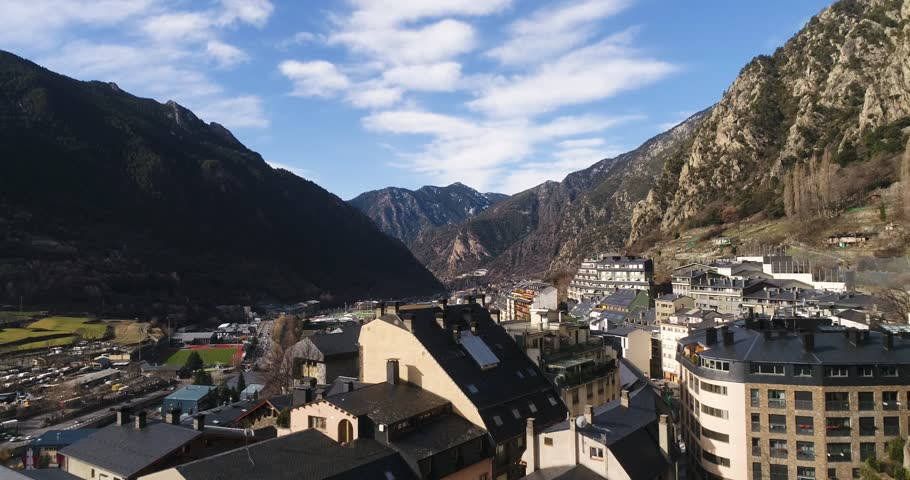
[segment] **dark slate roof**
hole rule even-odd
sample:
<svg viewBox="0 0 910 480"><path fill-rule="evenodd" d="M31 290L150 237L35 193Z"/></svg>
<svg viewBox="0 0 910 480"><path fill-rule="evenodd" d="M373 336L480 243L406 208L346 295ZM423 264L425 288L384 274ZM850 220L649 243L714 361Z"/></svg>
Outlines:
<svg viewBox="0 0 910 480"><path fill-rule="evenodd" d="M854 322L861 323L868 323L867 314L864 312L852 309L847 309L836 314L837 317L849 320Z"/></svg>
<svg viewBox="0 0 910 480"><path fill-rule="evenodd" d="M425 424L421 424L419 428L401 438L394 440L392 446L403 455L414 462L424 459L459 445L486 435L486 431L455 414L446 414Z"/></svg>
<svg viewBox="0 0 910 480"><path fill-rule="evenodd" d="M893 337L894 347L888 351L883 348L885 334L878 332L867 332L868 338L856 345L852 345L844 333L836 332L815 332L814 337L814 350L805 353L800 335L786 332L781 336L780 332L775 332L767 339L762 331L735 327L730 329L734 334L734 341L732 345L723 345L722 336L718 331L718 342L712 345L705 345L705 330L700 330L678 342L685 345L699 343L707 348L698 354L703 357L743 362L747 361L804 364L816 365L823 364L910 364L910 340L897 336Z"/></svg>
<svg viewBox="0 0 910 480"><path fill-rule="evenodd" d="M160 460L199 436L201 432L183 427L164 423L149 423L144 429L136 430L131 422L123 426L113 425L98 430L82 440L64 448L60 453L80 460L124 477L132 476L148 466Z"/></svg>
<svg viewBox="0 0 910 480"><path fill-rule="evenodd" d="M371 385L360 381L355 377L337 376L330 384L326 386L323 392L323 397L328 397L348 392L347 388L355 390Z"/></svg>
<svg viewBox="0 0 910 480"><path fill-rule="evenodd" d="M342 446L316 430L309 429L288 435L260 442L176 467L177 471L187 480L230 480L238 478L249 480L320 480L324 479L341 480L365 480L369 479L386 480L410 480L415 478L409 467L397 452L371 439L359 439Z"/></svg>
<svg viewBox="0 0 910 480"><path fill-rule="evenodd" d="M81 480L80 477L76 476L58 468L52 468L36 469L16 471L10 470L0 466L0 479L5 480Z"/></svg>
<svg viewBox="0 0 910 480"><path fill-rule="evenodd" d="M228 426L232 426L232 424L262 405L265 401L255 400L247 400L233 403L233 404L219 406L202 412L205 416L205 425ZM188 415L180 423L184 425L192 425L193 421L193 417Z"/></svg>
<svg viewBox="0 0 910 480"><path fill-rule="evenodd" d="M345 326L340 333L323 333L317 334L309 338L316 347L326 356L352 354L358 354L358 343L361 327L358 323L358 325Z"/></svg>
<svg viewBox="0 0 910 480"><path fill-rule="evenodd" d="M603 480L604 477L583 465L577 465L575 466L565 466L546 468L537 470L525 477L526 480Z"/></svg>
<svg viewBox="0 0 910 480"><path fill-rule="evenodd" d="M325 400L356 416L366 415L376 423L388 425L449 404L449 401L426 390L403 383L393 384L383 382L365 387L349 392L326 397Z"/></svg>
<svg viewBox="0 0 910 480"><path fill-rule="evenodd" d="M566 418L567 411L558 394L539 369L515 343L505 329L492 321L488 311L478 304L449 305L446 309L443 329L438 325L434 317L441 309L434 307L410 310L402 314L412 314L412 333L479 411L485 426L496 443L525 433L527 418L534 417L539 425L547 425ZM484 371L458 342L454 341L452 329L469 330L471 322L476 322L477 335L490 349L500 362L495 366ZM395 315L387 315L378 320L390 322L404 328L403 323ZM532 402L537 412L530 411Z"/></svg>
<svg viewBox="0 0 910 480"><path fill-rule="evenodd" d="M77 429L73 430L49 430L38 437L31 440L28 445L32 447L40 448L47 447L60 447L72 444L95 432L95 429Z"/></svg>
<svg viewBox="0 0 910 480"><path fill-rule="evenodd" d="M633 305L638 298L640 290L632 289L619 289L597 302L600 304L617 306L625 308L628 308Z"/></svg>

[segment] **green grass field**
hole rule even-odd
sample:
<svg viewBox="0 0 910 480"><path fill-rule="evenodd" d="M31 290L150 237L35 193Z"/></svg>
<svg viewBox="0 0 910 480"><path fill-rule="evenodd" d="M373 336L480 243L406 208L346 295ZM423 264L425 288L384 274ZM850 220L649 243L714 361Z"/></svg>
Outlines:
<svg viewBox="0 0 910 480"><path fill-rule="evenodd" d="M51 336L59 334L61 332L51 331L37 331L21 328L4 328L0 333L0 345L3 345L14 342L27 339L39 339L43 337Z"/></svg>
<svg viewBox="0 0 910 480"><path fill-rule="evenodd" d="M187 359L192 351L198 352L205 366L210 366L218 364L230 365L236 352L235 348L214 348L210 349L202 349L198 350L182 349L176 352L164 362L168 365L181 366L185 365Z"/></svg>
<svg viewBox="0 0 910 480"><path fill-rule="evenodd" d="M32 323L28 325L28 329L41 329L63 333L71 333L80 335L83 339L98 339L104 337L107 326L102 323L88 323L90 319L83 317L48 317Z"/></svg>
<svg viewBox="0 0 910 480"><path fill-rule="evenodd" d="M73 343L76 338L71 336L69 337L55 338L47 340L26 343L17 345L9 349L12 351L22 351L26 350L59 346L69 345Z"/></svg>

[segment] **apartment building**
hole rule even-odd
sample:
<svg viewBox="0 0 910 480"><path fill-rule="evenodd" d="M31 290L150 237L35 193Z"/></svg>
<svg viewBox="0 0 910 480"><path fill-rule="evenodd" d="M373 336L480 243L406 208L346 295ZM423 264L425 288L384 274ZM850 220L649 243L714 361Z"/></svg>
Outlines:
<svg viewBox="0 0 910 480"><path fill-rule="evenodd" d="M685 309L691 309L695 307L694 299L687 296L673 293L662 295L655 299L655 317L657 322L668 320L670 316L674 315L677 311Z"/></svg>
<svg viewBox="0 0 910 480"><path fill-rule="evenodd" d="M680 373L679 364L676 360L677 347L679 340L689 336L699 329L712 328L719 324L732 319L732 315L724 315L712 310L705 310L694 308L677 310L664 320L659 322L659 327L661 347L661 360L662 378L678 383Z"/></svg>
<svg viewBox="0 0 910 480"><path fill-rule="evenodd" d="M798 334L790 330L760 330L751 321L748 328L731 327L709 328L679 341L678 361L681 368L681 429L689 454L704 479L841 479L858 478L862 462L873 456L883 457L886 441L907 435L910 421L910 339L877 332L850 330L828 333L810 331Z"/></svg>
<svg viewBox="0 0 910 480"><path fill-rule="evenodd" d="M545 283L535 282L529 282L521 284L510 291L506 296L506 306L503 316L503 321L530 321L534 310L543 311L552 310L556 310L558 305L557 300L557 289L551 285Z"/></svg>
<svg viewBox="0 0 910 480"><path fill-rule="evenodd" d="M533 418L535 428L543 428L565 419L568 412L557 391L540 370L497 322L492 321L490 311L476 303L449 305L441 301L438 306L404 307L399 314L386 314L364 325L360 335L361 380L370 383L386 382L386 364L389 359L398 360L400 380L424 389L450 401L453 412L488 432L494 446L493 479L502 480L521 478L525 473L525 466L520 463L524 449L527 418Z"/></svg>
<svg viewBox="0 0 910 480"><path fill-rule="evenodd" d="M653 260L634 256L626 256L611 254L601 254L601 255L583 260L568 289L568 298L578 301L588 298L605 294L617 289L635 289L650 292L653 287Z"/></svg>

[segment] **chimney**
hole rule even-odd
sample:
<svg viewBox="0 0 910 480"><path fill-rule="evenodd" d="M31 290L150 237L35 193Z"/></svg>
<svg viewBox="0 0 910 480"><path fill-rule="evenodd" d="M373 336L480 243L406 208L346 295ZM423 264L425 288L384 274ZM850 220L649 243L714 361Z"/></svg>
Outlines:
<svg viewBox="0 0 910 480"><path fill-rule="evenodd" d="M535 471L538 467L538 440L535 434L534 425L534 417L526 419L526 440L525 444L527 448L526 452L527 456L527 465L526 474L529 474Z"/></svg>
<svg viewBox="0 0 910 480"><path fill-rule="evenodd" d="M439 308L441 308L444 313L447 307L447 301L449 301L445 298L442 298L437 301Z"/></svg>
<svg viewBox="0 0 910 480"><path fill-rule="evenodd" d="M125 406L118 409L116 415L116 425L121 426L126 425L130 420L129 407Z"/></svg>
<svg viewBox="0 0 910 480"><path fill-rule="evenodd" d="M620 403L622 407L628 408L629 406L629 392L626 388L621 391L620 399Z"/></svg>
<svg viewBox="0 0 910 480"><path fill-rule="evenodd" d="M810 352L814 351L814 333L810 332L802 334L803 348L804 352Z"/></svg>
<svg viewBox="0 0 910 480"><path fill-rule="evenodd" d="M141 411L137 413L137 414L134 420L134 425L136 430L140 430L146 426L146 411Z"/></svg>
<svg viewBox="0 0 910 480"><path fill-rule="evenodd" d="M481 307L486 308L486 296L485 294L481 294L479 297Z"/></svg>
<svg viewBox="0 0 910 480"><path fill-rule="evenodd" d="M165 416L165 422L169 424L175 425L179 424L181 413L179 409L174 408L167 412Z"/></svg>
<svg viewBox="0 0 910 480"><path fill-rule="evenodd" d="M577 426L576 417L572 415L569 415L570 439L572 443L573 460L570 465L578 465L579 461L578 436L577 431Z"/></svg>
<svg viewBox="0 0 910 480"><path fill-rule="evenodd" d="M894 335L889 332L885 334L883 348L886 350L892 350L894 345Z"/></svg>
<svg viewBox="0 0 910 480"><path fill-rule="evenodd" d="M197 431L203 431L205 424L205 414L197 414L193 419L193 429Z"/></svg>
<svg viewBox="0 0 910 480"><path fill-rule="evenodd" d="M378 318L384 315L385 313L385 303L383 302L379 302L376 306L374 312L375 313L375 317Z"/></svg>
<svg viewBox="0 0 910 480"><path fill-rule="evenodd" d="M707 345L712 345L717 343L717 331L714 327L710 327L706 329L706 337L705 341Z"/></svg>
<svg viewBox="0 0 910 480"><path fill-rule="evenodd" d="M585 420L588 424L592 424L593 422L593 406L589 404L586 404L585 407L584 412L584 416Z"/></svg>
<svg viewBox="0 0 910 480"><path fill-rule="evenodd" d="M415 318L413 314L405 314L401 317L405 328L410 332L414 332L413 327L414 318Z"/></svg>
<svg viewBox="0 0 910 480"><path fill-rule="evenodd" d="M399 361L396 359L387 359L386 378L386 382L393 385L398 384L399 378Z"/></svg>
<svg viewBox="0 0 910 480"><path fill-rule="evenodd" d="M659 418L659 445L661 450L665 457L669 458L670 453L669 450L669 446L670 434L669 429L668 414L661 414Z"/></svg>
<svg viewBox="0 0 910 480"><path fill-rule="evenodd" d="M438 328L444 329L445 327L445 315L444 311L442 312L437 312L435 316L436 324L440 327Z"/></svg>
<svg viewBox="0 0 910 480"><path fill-rule="evenodd" d="M501 313L499 309L493 308L489 310L489 311L491 318L492 319L494 323L499 324L501 320Z"/></svg>
<svg viewBox="0 0 910 480"><path fill-rule="evenodd" d="M472 321L470 325L471 333L476 336L478 333L478 324L476 321Z"/></svg>
<svg viewBox="0 0 910 480"><path fill-rule="evenodd" d="M394 314L397 315L399 314L401 305L401 302L397 301L395 302L394 303Z"/></svg>
<svg viewBox="0 0 910 480"><path fill-rule="evenodd" d="M734 332L725 327L722 329L723 337L723 344L729 346L729 345L733 345L734 341Z"/></svg>
<svg viewBox="0 0 910 480"><path fill-rule="evenodd" d="M342 383L341 388L342 393L347 393L353 391L353 382L349 381L348 381Z"/></svg>

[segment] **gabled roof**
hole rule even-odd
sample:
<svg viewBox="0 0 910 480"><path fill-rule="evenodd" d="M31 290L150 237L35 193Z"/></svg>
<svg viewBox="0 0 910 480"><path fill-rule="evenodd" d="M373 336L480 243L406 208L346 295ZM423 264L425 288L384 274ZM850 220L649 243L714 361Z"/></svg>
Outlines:
<svg viewBox="0 0 910 480"><path fill-rule="evenodd" d="M345 445L337 443L317 430L309 429L261 442L175 467L185 480L232 480L238 478L249 480L365 480L369 479L386 480L410 480L415 478L409 467L397 452L371 439L359 439Z"/></svg>
<svg viewBox="0 0 910 480"><path fill-rule="evenodd" d="M213 425L226 427L231 426L244 417L260 408L264 405L264 401L258 400L246 400L216 407L199 413L205 415L205 425ZM193 421L193 416L186 415L180 422L184 425L192 425Z"/></svg>
<svg viewBox="0 0 910 480"><path fill-rule="evenodd" d="M122 477L129 477L140 472L147 467L159 461L201 435L201 432L183 427L164 423L150 423L137 431L132 422L121 426L115 424L98 430L81 440L61 450L60 453L114 473Z"/></svg>
<svg viewBox="0 0 910 480"><path fill-rule="evenodd" d="M309 337L310 341L326 356L350 354L354 354L358 353L358 348L357 344L360 334L361 326L357 323L356 325L346 326L338 333L322 333Z"/></svg>
<svg viewBox="0 0 910 480"><path fill-rule="evenodd" d="M376 423L389 425L396 422L448 405L449 401L426 390L407 384L391 384L383 382L348 392L326 397L326 401L356 416L366 415Z"/></svg>
<svg viewBox="0 0 910 480"><path fill-rule="evenodd" d="M2 466L0 466L0 479L7 480L81 480L80 478L61 469L57 468L39 468L28 470L15 471Z"/></svg>
<svg viewBox="0 0 910 480"><path fill-rule="evenodd" d="M81 440L95 431L91 429L77 429L73 430L49 430L32 440L27 444L31 447L41 448L48 446L53 446L57 447L69 445Z"/></svg>
<svg viewBox="0 0 910 480"><path fill-rule="evenodd" d="M432 307L406 311L415 317L411 320L412 333L479 411L485 427L496 442L525 433L526 418L534 417L540 425L547 425L565 418L567 411L555 389L546 379L539 369L515 343L508 333L491 319L488 311L479 305L470 303L448 306L445 311L444 326L438 325L435 318L440 309ZM482 369L454 337L453 329L469 330L472 323L476 323L477 337L484 342L497 357L499 363L492 368ZM401 320L393 315L387 315L376 321L386 321L405 328Z"/></svg>

